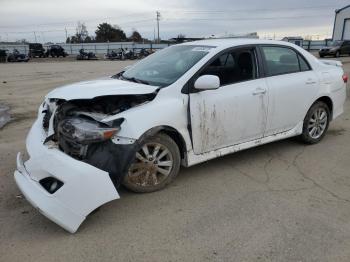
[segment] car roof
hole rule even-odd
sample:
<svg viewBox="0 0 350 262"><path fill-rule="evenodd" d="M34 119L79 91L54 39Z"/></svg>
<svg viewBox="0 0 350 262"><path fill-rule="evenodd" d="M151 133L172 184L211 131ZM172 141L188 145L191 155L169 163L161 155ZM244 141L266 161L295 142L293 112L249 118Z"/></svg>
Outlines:
<svg viewBox="0 0 350 262"><path fill-rule="evenodd" d="M231 38L229 39L211 39L201 40L190 42L183 43L182 45L192 45L207 46L211 46L216 47L222 49L237 46L255 44L272 44L279 45L292 46L296 46L293 44L289 43L285 41L267 40L256 39L246 38Z"/></svg>

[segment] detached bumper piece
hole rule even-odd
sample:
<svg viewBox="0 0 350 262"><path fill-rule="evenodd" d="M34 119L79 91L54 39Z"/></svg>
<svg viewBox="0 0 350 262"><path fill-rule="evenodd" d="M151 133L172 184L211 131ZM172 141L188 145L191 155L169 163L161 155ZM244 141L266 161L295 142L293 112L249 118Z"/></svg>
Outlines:
<svg viewBox="0 0 350 262"><path fill-rule="evenodd" d="M45 216L68 231L74 233L85 219L87 215L100 206L109 201L120 198L110 178L108 173L91 165L75 159L69 156L52 146L44 145L45 135L41 126L42 119L39 118L34 124L27 138L27 150L30 156L29 160L24 162L19 152L17 159L17 169L14 173L15 180L19 188L27 200Z"/></svg>
<svg viewBox="0 0 350 262"><path fill-rule="evenodd" d="M85 220L85 216L80 215L75 213L54 198L44 192L42 188L30 178L29 174L23 169L20 173L19 169L15 171L14 175L16 183L22 193L29 203L45 216L71 233L75 233L79 227L81 223ZM17 160L17 169L21 168L18 166L19 162L23 168L23 164L20 159L18 162ZM19 153L17 159L21 158L20 153Z"/></svg>

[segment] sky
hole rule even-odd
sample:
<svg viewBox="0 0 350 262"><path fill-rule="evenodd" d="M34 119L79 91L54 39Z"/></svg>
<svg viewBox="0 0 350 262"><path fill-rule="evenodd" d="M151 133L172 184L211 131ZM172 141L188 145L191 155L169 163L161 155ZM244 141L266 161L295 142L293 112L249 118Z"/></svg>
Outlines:
<svg viewBox="0 0 350 262"><path fill-rule="evenodd" d="M144 38L153 39L157 29L156 24L156 11L161 12L160 27L160 38L165 39L176 37L181 33L189 37L198 37L221 36L233 34L243 34L253 32L258 32L260 38L273 38L280 39L285 36L296 36L311 37L315 39L322 39L331 37L334 23L335 10L343 7L349 4L349 0L262 0L178 0L174 1L152 0L58 0L0 0L0 41L13 41L25 39L31 42L59 42L65 42L66 35L74 35L78 21L85 23L90 35L94 35L97 25L104 22L120 26L129 36L135 28Z"/></svg>

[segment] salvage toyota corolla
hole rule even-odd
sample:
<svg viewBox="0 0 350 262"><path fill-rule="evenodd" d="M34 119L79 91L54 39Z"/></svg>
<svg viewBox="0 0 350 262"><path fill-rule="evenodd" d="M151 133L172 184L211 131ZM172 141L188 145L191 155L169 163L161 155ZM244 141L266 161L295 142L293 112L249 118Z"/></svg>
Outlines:
<svg viewBox="0 0 350 262"><path fill-rule="evenodd" d="M24 160L20 152L17 157L17 169L14 174L16 182L26 199L43 214L70 232L75 232L88 214L106 202L119 198L118 187L122 185L135 192L152 192L163 188L177 177L180 165L191 166L224 155L270 142L298 135L307 144L317 143L324 137L330 122L342 113L346 95L347 78L339 61L319 60L299 47L285 42L245 39L227 40L207 40L172 46L155 53L122 72L103 80L82 82L61 87L48 94L38 110L38 116L28 135L26 143L28 158Z"/></svg>

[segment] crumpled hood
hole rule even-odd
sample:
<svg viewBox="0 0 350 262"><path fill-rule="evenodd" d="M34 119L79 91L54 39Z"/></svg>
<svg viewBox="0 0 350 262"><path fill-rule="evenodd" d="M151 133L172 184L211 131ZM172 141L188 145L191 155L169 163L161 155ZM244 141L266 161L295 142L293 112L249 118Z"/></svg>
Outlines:
<svg viewBox="0 0 350 262"><path fill-rule="evenodd" d="M88 81L80 82L63 86L55 89L48 94L45 98L52 98L68 100L83 99L92 99L96 97L112 95L129 95L148 94L153 92L160 87L147 85L126 81L110 78L104 79Z"/></svg>

